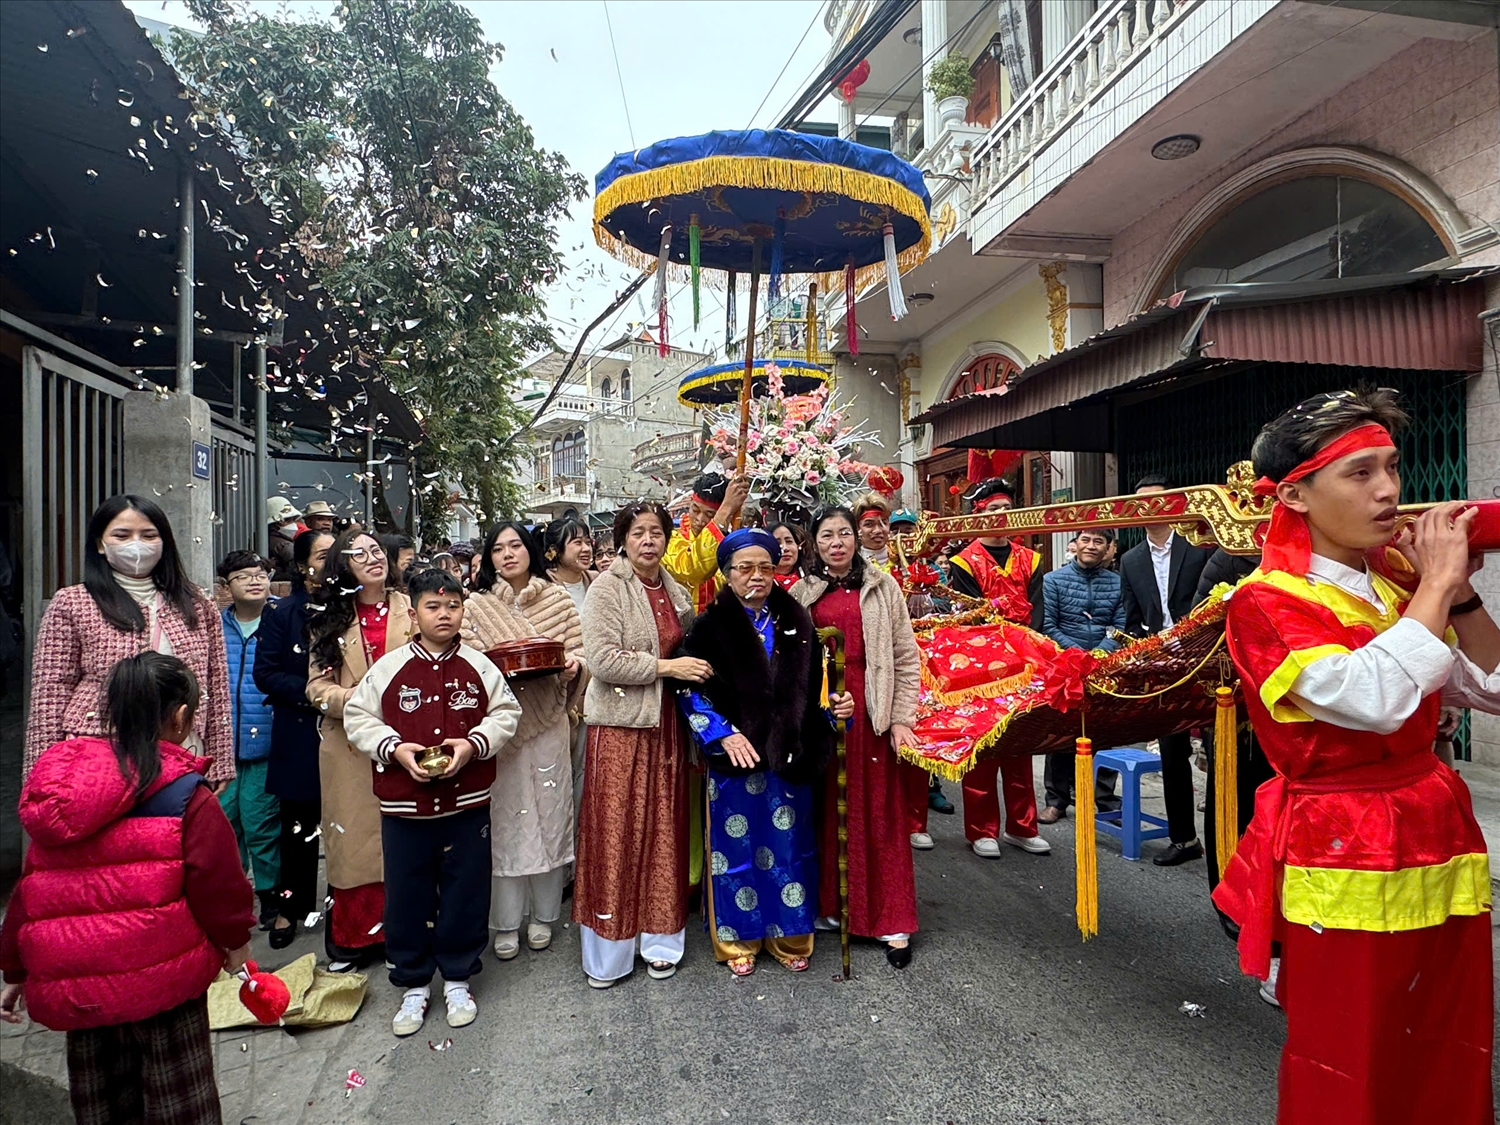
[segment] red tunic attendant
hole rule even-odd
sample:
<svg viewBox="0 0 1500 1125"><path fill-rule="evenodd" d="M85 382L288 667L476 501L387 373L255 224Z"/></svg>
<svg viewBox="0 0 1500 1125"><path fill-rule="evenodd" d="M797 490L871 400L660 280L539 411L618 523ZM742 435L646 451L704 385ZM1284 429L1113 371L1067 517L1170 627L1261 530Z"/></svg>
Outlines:
<svg viewBox="0 0 1500 1125"><path fill-rule="evenodd" d="M1241 967L1264 980L1270 974L1272 937L1282 942L1277 996L1288 1017L1278 1096L1278 1125L1393 1125L1430 1120L1478 1125L1493 1121L1491 1074L1493 995L1488 858L1464 782L1432 752L1443 692L1465 703L1492 704L1493 680L1440 640L1432 623L1431 591L1410 593L1378 571L1312 553L1313 524L1287 497L1328 514L1335 498L1346 497L1340 541L1319 525L1323 543L1358 562L1361 509L1395 511L1394 445L1387 429L1370 423L1336 438L1277 482L1257 482L1258 493L1278 492L1261 566L1236 589L1228 606L1227 641L1255 731L1276 776L1258 789L1254 817L1213 898L1240 925ZM1453 581L1451 543L1431 547L1444 532L1425 516L1415 538L1437 554L1437 584ZM1341 407L1337 395L1295 408L1309 415ZM1368 557L1383 565L1386 553L1377 547ZM1310 480L1327 469L1328 483Z"/></svg>
<svg viewBox="0 0 1500 1125"><path fill-rule="evenodd" d="M972 843L981 839L996 839L1001 835L1000 807L997 774L1004 793L1006 811L1005 832L1020 839L1038 836L1038 820L1031 758L1014 756L1003 759L994 756L980 759L963 779L963 800L966 838ZM988 547L976 540L952 558L952 562L973 578L982 595L994 605L1008 622L1030 626L1032 614L1030 588L1038 569L1038 553L1013 540L1004 563L998 563Z"/></svg>

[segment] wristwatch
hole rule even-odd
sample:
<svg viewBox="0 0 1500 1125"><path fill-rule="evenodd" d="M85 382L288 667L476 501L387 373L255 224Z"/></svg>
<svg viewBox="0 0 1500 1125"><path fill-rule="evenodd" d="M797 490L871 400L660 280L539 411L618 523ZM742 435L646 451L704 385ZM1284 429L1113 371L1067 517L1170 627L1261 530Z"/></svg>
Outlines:
<svg viewBox="0 0 1500 1125"><path fill-rule="evenodd" d="M1451 606L1449 612L1450 618L1467 614L1482 608L1484 604L1480 595L1476 592L1468 599L1460 603Z"/></svg>

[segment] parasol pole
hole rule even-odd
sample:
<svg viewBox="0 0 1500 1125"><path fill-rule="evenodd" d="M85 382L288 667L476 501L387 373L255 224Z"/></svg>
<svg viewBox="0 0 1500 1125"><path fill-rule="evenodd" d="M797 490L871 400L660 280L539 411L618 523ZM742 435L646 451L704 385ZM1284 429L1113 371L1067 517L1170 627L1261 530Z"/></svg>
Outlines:
<svg viewBox="0 0 1500 1125"><path fill-rule="evenodd" d="M850 957L847 769L846 764L846 734L852 720L835 721L835 742L837 762L837 824L840 920L841 963L843 980L851 979ZM830 627L817 630L820 645L831 645L833 665L832 693L842 695L845 690L845 653L843 632L837 628ZM827 666L829 652L825 646L824 659L824 707L830 690Z"/></svg>
<svg viewBox="0 0 1500 1125"><path fill-rule="evenodd" d="M737 448L736 477L744 474L746 463L751 400L752 396L752 373L754 365L758 286L760 271L761 238L757 235L753 239L749 297L749 318L746 341L745 361L740 400L740 421Z"/></svg>

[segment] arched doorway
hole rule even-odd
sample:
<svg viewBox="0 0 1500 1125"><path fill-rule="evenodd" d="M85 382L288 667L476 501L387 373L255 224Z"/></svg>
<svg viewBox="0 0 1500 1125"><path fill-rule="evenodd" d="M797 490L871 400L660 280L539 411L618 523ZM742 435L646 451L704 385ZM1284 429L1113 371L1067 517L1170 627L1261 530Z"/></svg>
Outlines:
<svg viewBox="0 0 1500 1125"><path fill-rule="evenodd" d="M970 486L966 475L968 450L960 448L939 448L917 465L922 508L946 515L959 513L961 509L960 495ZM986 351L974 356L961 365L941 400L948 401L978 392L994 390L1004 386L1012 376L1021 370L1021 364L1011 356L998 351ZM953 492L954 485L958 487L958 494Z"/></svg>

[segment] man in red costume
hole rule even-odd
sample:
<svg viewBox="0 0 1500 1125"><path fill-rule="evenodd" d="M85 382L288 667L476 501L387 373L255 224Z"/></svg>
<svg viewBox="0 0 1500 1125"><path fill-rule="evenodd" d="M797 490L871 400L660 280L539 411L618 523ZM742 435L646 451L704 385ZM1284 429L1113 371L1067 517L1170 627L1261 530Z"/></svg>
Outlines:
<svg viewBox="0 0 1500 1125"><path fill-rule="evenodd" d="M1278 1125L1401 1125L1423 1121L1485 1125L1492 1122L1491 1056L1494 1022L1488 860L1467 787L1432 751L1442 702L1495 709L1500 632L1469 584L1468 528L1474 514L1456 503L1427 510L1391 551L1401 483L1393 432L1406 420L1390 391L1316 395L1264 427L1252 450L1258 493L1277 497L1260 567L1232 593L1227 619L1228 643L1254 728L1276 775L1258 790L1254 818L1213 899L1240 927L1241 968L1264 981L1270 975L1272 938L1282 943L1276 991L1288 1021L1279 1079Z"/></svg>
<svg viewBox="0 0 1500 1125"><path fill-rule="evenodd" d="M999 857L999 840L1033 854L1049 854L1052 846L1038 834L1038 817L1031 757L981 758L964 778L962 788L966 837L976 855L990 858ZM994 536L977 539L951 557L950 585L960 593L987 599L1007 621L1039 629L1043 573L1039 554L1015 540ZM973 513L1013 508L1014 493L1007 481L997 477L981 482L970 494ZM1006 822L1002 833L997 775L1004 794Z"/></svg>

